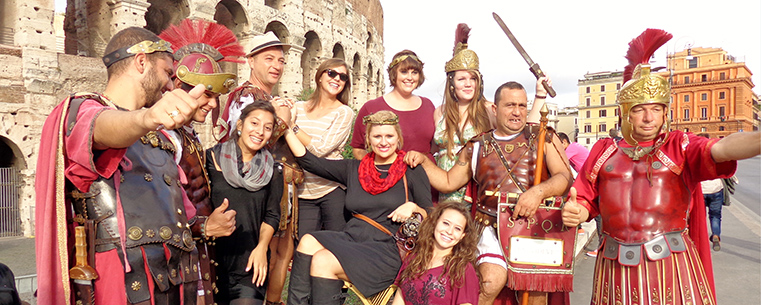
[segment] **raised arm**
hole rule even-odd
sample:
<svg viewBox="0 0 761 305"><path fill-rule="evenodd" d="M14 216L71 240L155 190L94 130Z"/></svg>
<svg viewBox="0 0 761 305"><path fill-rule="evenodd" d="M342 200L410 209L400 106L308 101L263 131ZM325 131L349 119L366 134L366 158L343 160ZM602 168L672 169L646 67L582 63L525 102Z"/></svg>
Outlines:
<svg viewBox="0 0 761 305"><path fill-rule="evenodd" d="M537 78L535 96L534 102L530 111L527 117L527 123L539 123L541 116L540 111L546 100L547 92L542 84L542 82L546 79L550 87L552 84L551 80L547 77L542 77L538 79Z"/></svg>
<svg viewBox="0 0 761 305"><path fill-rule="evenodd" d="M472 176L472 171L470 166L471 160L469 150L470 145L465 147L460 153L455 165L449 171L445 171L439 167L425 155L421 153L413 151L407 152L404 161L412 167L421 165L425 171L432 187L441 192L450 193L466 185Z"/></svg>
<svg viewBox="0 0 761 305"><path fill-rule="evenodd" d="M761 154L761 132L755 131L757 132L740 132L734 133L720 140L711 147L711 154L715 162L719 163L734 160L740 160L749 158Z"/></svg>

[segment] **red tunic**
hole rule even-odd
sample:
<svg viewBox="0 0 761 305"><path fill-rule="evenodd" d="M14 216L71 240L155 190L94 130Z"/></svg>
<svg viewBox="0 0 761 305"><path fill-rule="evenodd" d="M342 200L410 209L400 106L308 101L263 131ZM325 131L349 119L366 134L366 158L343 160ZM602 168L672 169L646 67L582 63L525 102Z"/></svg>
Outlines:
<svg viewBox="0 0 761 305"><path fill-rule="evenodd" d="M676 303L711 304L715 302L713 279L705 220L705 211L701 205L695 205L695 194L699 195L700 181L731 176L736 168L736 162L714 163L710 153L711 146L718 140L710 140L673 130L664 141L665 133L655 140L664 142L659 147L635 161L624 153L625 148L631 148L621 140L617 146L612 139L603 139L592 148L589 160L597 160L585 164L574 184L578 201L590 211L590 218L598 214L602 215L603 250L597 259L592 304L646 304L672 301ZM662 238L665 233L683 237L682 247L678 247L669 240L668 249L663 253L663 247L652 248L646 243ZM650 142L641 144L645 148L654 144ZM685 233L680 234L685 228L689 229L689 236Z"/></svg>

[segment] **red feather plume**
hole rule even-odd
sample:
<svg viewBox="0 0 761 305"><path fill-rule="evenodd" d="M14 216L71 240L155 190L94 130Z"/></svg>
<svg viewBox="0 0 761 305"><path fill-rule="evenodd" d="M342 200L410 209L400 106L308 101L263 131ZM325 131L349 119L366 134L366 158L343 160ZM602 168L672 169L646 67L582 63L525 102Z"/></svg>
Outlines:
<svg viewBox="0 0 761 305"><path fill-rule="evenodd" d="M459 23L457 27L455 35L455 41L454 45L453 55L455 55L457 51L457 47L458 43L467 44L468 39L471 28L469 28L467 24L463 23Z"/></svg>
<svg viewBox="0 0 761 305"><path fill-rule="evenodd" d="M658 48L659 48L673 37L673 35L663 30L657 29L646 29L641 35L633 39L629 44L629 49L625 57L626 57L629 63L624 69L623 78L624 83L632 78L633 71L638 64L644 64L648 63L650 58Z"/></svg>
<svg viewBox="0 0 761 305"><path fill-rule="evenodd" d="M175 52L182 47L194 43L201 43L206 44L214 48L221 53L224 57L221 61L244 63L245 61L241 59L245 54L243 47L238 41L233 32L225 26L215 23L200 19L193 20L189 19L184 19L179 26L172 25L167 29L163 31L159 37L172 44L172 48Z"/></svg>

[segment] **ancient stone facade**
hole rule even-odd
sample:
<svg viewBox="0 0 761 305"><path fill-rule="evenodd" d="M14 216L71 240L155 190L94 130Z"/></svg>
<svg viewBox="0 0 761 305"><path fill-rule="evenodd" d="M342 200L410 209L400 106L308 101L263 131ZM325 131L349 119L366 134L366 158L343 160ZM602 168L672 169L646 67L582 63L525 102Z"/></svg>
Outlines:
<svg viewBox="0 0 761 305"><path fill-rule="evenodd" d="M0 9L0 167L13 167L20 176L18 187L19 200L15 207L21 230L17 235L31 236L34 231L34 179L42 125L53 107L70 93L81 91L103 91L106 83L106 72L100 58L110 37L121 29L132 26L144 27L157 33L184 18L198 18L213 20L230 28L237 36L246 49L251 49L250 40L255 35L271 30L283 41L294 45L286 55L286 67L280 83L273 94L288 97L297 97L305 88L314 88L314 71L325 58L340 57L351 67L352 83L352 106L358 109L365 101L383 94L384 84L383 11L379 0L68 0L61 35L57 39L53 21L54 0L2 0ZM238 73L241 83L249 78L249 66L224 63L224 70ZM207 147L214 144L210 127L198 126ZM7 236L4 228L0 228L0 237ZM1 213L6 206L0 206Z"/></svg>

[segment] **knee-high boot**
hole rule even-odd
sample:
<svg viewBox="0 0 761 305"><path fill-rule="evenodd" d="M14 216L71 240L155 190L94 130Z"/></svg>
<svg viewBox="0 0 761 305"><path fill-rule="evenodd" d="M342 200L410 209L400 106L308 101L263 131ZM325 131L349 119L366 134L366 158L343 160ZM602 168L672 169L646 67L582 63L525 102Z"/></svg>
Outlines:
<svg viewBox="0 0 761 305"><path fill-rule="evenodd" d="M317 277L312 277L312 305L341 305L346 297L346 296L341 289L345 283L342 280L321 278Z"/></svg>
<svg viewBox="0 0 761 305"><path fill-rule="evenodd" d="M310 305L309 300L312 293L312 283L310 273L310 269L312 260L312 256L296 251L294 254L289 283L287 303L289 305Z"/></svg>

